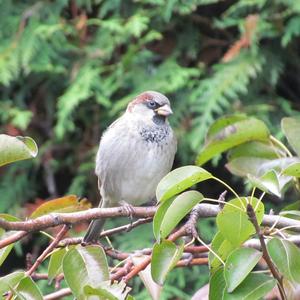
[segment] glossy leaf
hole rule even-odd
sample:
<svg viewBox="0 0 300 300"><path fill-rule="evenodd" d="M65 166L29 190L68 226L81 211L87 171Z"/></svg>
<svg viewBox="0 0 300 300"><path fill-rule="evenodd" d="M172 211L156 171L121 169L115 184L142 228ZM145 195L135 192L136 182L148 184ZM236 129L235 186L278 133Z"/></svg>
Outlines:
<svg viewBox="0 0 300 300"><path fill-rule="evenodd" d="M212 250L224 261L225 261L230 253L235 249L236 249L236 246L233 246L229 241L225 239L220 231L218 231L214 237L212 241L211 246ZM210 273L213 274L217 271L222 264L220 260L211 252L210 251L208 257L209 259Z"/></svg>
<svg viewBox="0 0 300 300"><path fill-rule="evenodd" d="M262 253L254 249L250 248L240 248L233 251L228 257L225 264L224 271L224 276L227 288L227 290L229 293L233 291L248 275L252 270L258 262L262 256Z"/></svg>
<svg viewBox="0 0 300 300"><path fill-rule="evenodd" d="M286 168L292 164L300 162L299 158L295 157L272 159L273 160L263 158L253 157L239 157L231 161L226 165L229 170L234 174L241 176L246 176L249 174L259 177L272 170L274 170L280 173Z"/></svg>
<svg viewBox="0 0 300 300"><path fill-rule="evenodd" d="M183 243L179 246L168 240L163 240L160 244L156 243L153 248L151 264L151 274L154 281L158 284L162 285L164 282L167 275L177 263L181 257L183 252L184 247Z"/></svg>
<svg viewBox="0 0 300 300"><path fill-rule="evenodd" d="M216 220L219 231L220 231L225 239L229 241L234 246L239 246L248 239L251 235L255 233L255 229L251 222L249 221L248 216L245 210L247 203L246 199L244 196L241 201L237 198L230 201L226 204L223 209L218 215ZM255 210L256 216L259 224L261 223L263 218L264 212L264 206L262 202L259 203L257 209L256 207L259 200L253 196L252 200L249 196L248 200ZM241 203L242 200L243 206Z"/></svg>
<svg viewBox="0 0 300 300"><path fill-rule="evenodd" d="M225 291L224 295L223 300L258 300L262 298L273 289L276 285L277 281L273 278L264 274L256 273L250 273L236 289L232 293L228 293Z"/></svg>
<svg viewBox="0 0 300 300"><path fill-rule="evenodd" d="M268 142L251 141L246 143L245 143L233 148L228 152L227 157L228 161L234 160L234 159L242 157L258 158L271 160L269 159L276 159L279 157L284 157L285 153L283 152L281 148L276 147L276 146L271 144Z"/></svg>
<svg viewBox="0 0 300 300"><path fill-rule="evenodd" d="M166 211L163 217L160 228L159 233L160 231L160 238L164 238L170 234L171 232L178 224L193 208L197 204L202 201L204 197L200 192L196 191L188 191L181 194L174 199Z"/></svg>
<svg viewBox="0 0 300 300"><path fill-rule="evenodd" d="M101 282L109 280L109 275L107 262L105 254L103 250L100 246L95 246L91 245L86 247L78 246L68 251L64 257L63 262L63 270L66 281L75 296L78 300L85 299L84 287L87 285L90 285L95 288L101 287Z"/></svg>
<svg viewBox="0 0 300 300"><path fill-rule="evenodd" d="M206 137L206 143L207 143L218 133L223 129L239 121L240 121L244 120L248 118L246 115L240 114L235 114L231 115L227 115L219 118L212 124L208 130Z"/></svg>
<svg viewBox="0 0 300 300"><path fill-rule="evenodd" d="M271 170L274 170L280 173L286 168L292 164L300 162L300 159L297 157L288 157L284 158L280 158L267 161L261 165L258 174L260 176Z"/></svg>
<svg viewBox="0 0 300 300"><path fill-rule="evenodd" d="M151 271L151 265L149 264L144 270L139 272L139 276L140 278L144 284L151 297L151 299L155 300L159 300L162 289L162 286L157 284L152 278ZM145 255L135 254L132 256L132 260L135 266L136 266L143 262L148 256Z"/></svg>
<svg viewBox="0 0 300 300"><path fill-rule="evenodd" d="M48 272L49 280L51 280L57 276L58 274L62 273L62 264L64 256L67 252L67 249L65 248L60 248L52 253L50 257L50 259L48 267Z"/></svg>
<svg viewBox="0 0 300 300"><path fill-rule="evenodd" d="M111 283L110 281L106 281L101 283L101 288L94 288L89 285L85 286L84 288L84 292L87 297L88 300L90 296L93 300L92 296L97 296L96 300L125 300L131 288L127 287L125 283L123 282L124 281Z"/></svg>
<svg viewBox="0 0 300 300"><path fill-rule="evenodd" d="M223 268L218 268L214 274L210 277L209 286L209 300L222 300L223 298L226 286L226 285L223 273Z"/></svg>
<svg viewBox="0 0 300 300"><path fill-rule="evenodd" d="M12 243L7 246L0 249L0 266L1 266L13 248L14 244L15 243ZM13 221L11 222L17 221L21 220L20 219L14 216L7 214L0 214L0 218L1 218L7 221ZM11 231L5 232L5 230L1 228L0 229L0 236L1 234L0 240L4 239L15 233L16 232Z"/></svg>
<svg viewBox="0 0 300 300"><path fill-rule="evenodd" d="M159 204L159 206L156 212L155 213L153 220L153 232L156 239L158 242L160 239L160 232L161 224L164 218L164 216L166 212L172 203L174 199L175 198L171 198Z"/></svg>
<svg viewBox="0 0 300 300"><path fill-rule="evenodd" d="M288 279L294 282L300 283L300 251L298 247L289 241L277 238L274 238L268 242L267 245L268 252L272 259L272 260L280 272Z"/></svg>
<svg viewBox="0 0 300 300"><path fill-rule="evenodd" d="M40 290L34 281L29 277L26 277L22 279L17 286L17 287L12 289L14 295L18 296L19 299L34 300L43 300L43 297Z"/></svg>
<svg viewBox="0 0 300 300"><path fill-rule="evenodd" d="M281 124L282 129L289 143L298 156L300 157L300 142L299 138L300 134L300 120L295 118L288 117L282 119Z"/></svg>
<svg viewBox="0 0 300 300"><path fill-rule="evenodd" d="M17 161L32 158L37 156L38 150L37 146L35 142L32 138L28 137L23 137L19 136L15 137L4 134L0 134L0 166L1 166Z"/></svg>
<svg viewBox="0 0 300 300"><path fill-rule="evenodd" d="M276 172L273 169L262 176L258 178L255 177L251 175L248 175L248 179L252 185L252 186L256 187L261 190L268 193L271 193L279 197L281 197L281 191L279 183L279 179Z"/></svg>
<svg viewBox="0 0 300 300"><path fill-rule="evenodd" d="M300 162L296 163L294 163L290 165L281 172L285 175L296 177L298 177L299 179L300 175Z"/></svg>
<svg viewBox="0 0 300 300"><path fill-rule="evenodd" d="M185 166L176 169L167 174L159 183L157 187L156 193L157 201L162 202L180 193L190 187L202 181L212 178L213 176L208 172L204 169L196 166Z"/></svg>
<svg viewBox="0 0 300 300"><path fill-rule="evenodd" d="M75 195L69 195L64 197L63 197L47 201L47 202L41 205L31 214L30 218L33 219L41 216L47 214L54 212L66 213L79 211L84 210L85 210L91 207L91 203L85 198L81 199L79 198Z"/></svg>
<svg viewBox="0 0 300 300"><path fill-rule="evenodd" d="M250 273L236 289L232 293L228 293L225 281L223 274L223 268L219 268L212 276L210 279L209 300L258 300L262 298L273 289L276 285L276 280L269 276L263 274L255 273Z"/></svg>
<svg viewBox="0 0 300 300"><path fill-rule="evenodd" d="M197 165L202 165L216 155L221 153L243 143L255 140L262 141L266 141L269 136L269 132L265 124L261 121L253 118L248 119L239 121L224 128L214 135L208 142L198 156L196 162Z"/></svg>
<svg viewBox="0 0 300 300"><path fill-rule="evenodd" d="M265 163L269 162L270 160L264 158L250 157L239 157L232 160L226 164L226 168L233 174L238 176L245 177L249 175L257 176L263 175L260 170L262 165Z"/></svg>
<svg viewBox="0 0 300 300"><path fill-rule="evenodd" d="M2 277L0 277L0 295L1 295L10 290L11 286L12 288L16 287L19 282L25 277L25 273L22 271L18 271L14 272Z"/></svg>

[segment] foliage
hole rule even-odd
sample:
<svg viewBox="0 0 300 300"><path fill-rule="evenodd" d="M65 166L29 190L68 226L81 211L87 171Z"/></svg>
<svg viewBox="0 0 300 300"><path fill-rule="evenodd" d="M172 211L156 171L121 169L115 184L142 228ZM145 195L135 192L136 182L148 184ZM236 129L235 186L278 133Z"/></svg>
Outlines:
<svg viewBox="0 0 300 300"><path fill-rule="evenodd" d="M220 148L227 152L228 163L226 167L232 174L246 178L248 190L254 186L268 194L269 199L287 198L293 200L293 193L284 193L296 180L299 170L298 158L289 156L278 141L266 139L271 131L278 139L286 135L293 149L299 157L297 141L289 128L289 120L283 122L283 132L279 132L279 119L284 116L294 116L299 110L299 41L300 7L298 1L268 0L237 1L197 0L184 1L140 0L130 1L108 0L92 0L24 1L0 0L0 86L0 132L14 136L32 135L39 146L39 156L34 160L29 160L1 168L0 192L1 196L0 212L23 215L18 209L26 202L38 203L47 199L69 194L87 197L97 203L96 180L93 175L95 150L102 132L125 108L128 101L144 90L158 90L166 94L171 100L175 114L171 121L179 140L176 166L191 164L197 154L199 162L217 162ZM216 118L234 112L245 114L253 118L242 117L251 122L261 120L266 124L254 133L264 133L262 140L245 142L250 137L242 134L243 140L229 134L232 127L220 129L220 124L212 130L211 134L221 129L221 135L238 141L237 147L229 149L220 143L211 151L215 141L211 139L203 146L205 135ZM186 270L174 270L168 275L162 297L169 298L173 297L186 298L196 290L200 270L195 268L185 277ZM131 233L136 245L151 245L151 233L137 230ZM186 177L181 189L172 196L183 197L180 193L202 180ZM219 179L224 175L222 167L213 172L204 170L201 186L206 184L206 175ZM121 248L134 247L124 236L113 239L113 243ZM219 192L207 184L205 189L217 198ZM242 120L238 117L230 124L238 128L243 126ZM159 237L164 211L156 228L155 237ZM144 293L140 282L136 282L135 295ZM228 244L227 240L222 237L215 249ZM294 209L289 209L287 215L297 216ZM174 283L180 285L180 289L173 288ZM211 265L217 265L215 257ZM166 200L170 206L173 199ZM268 286L274 282L266 280ZM239 191L244 189L240 186L236 186ZM226 173L226 183L230 180ZM179 219L188 211L190 206Z"/></svg>
<svg viewBox="0 0 300 300"><path fill-rule="evenodd" d="M182 241L176 244L171 235L181 220L191 212L190 220L196 220L194 215L200 202L207 201L219 202L222 200L209 198L194 190L186 191L200 181L213 180L225 186L236 197L227 201L216 217L218 231L212 241L211 246L206 246L209 251L208 259L210 268L210 286L209 299L260 299L273 289L277 282L283 300L286 296L282 278L291 284L300 283L300 249L287 239L294 236L288 231L295 226L277 229L275 224L267 233L269 241L266 247L259 227L262 223L264 216L263 198L266 193L284 195L288 185L294 184L298 188L300 157L294 156L286 146L270 134L264 123L253 118L237 116L226 116L213 123L208 132L204 149L198 156L198 164L204 163L199 158L205 156L210 158L227 150L229 163L237 159L252 160L259 160L260 164L249 165L236 165L233 173L237 174L240 168L253 188L250 196L239 196L236 191L223 181L200 167L194 166L181 167L172 171L162 179L157 188L159 206L154 217L153 232L157 240L152 247L151 265L141 270L139 276L153 299L159 299L167 277L180 260L185 250L193 241L186 244ZM52 251L48 265L48 275L50 279L58 278L62 272L66 284L77 299L85 299L96 295L100 299L130 299L130 288L126 286L126 281L114 282L110 280L110 270L104 249L98 245L77 245ZM32 273L28 272L12 273L0 278L0 282L14 295L21 297L25 295L33 299L42 299L42 293L31 277ZM58 212L73 212L89 207L84 199L81 203L72 195L50 201L38 207L31 215L37 222L40 216ZM0 142L12 140L12 145L1 150L3 164L23 159L28 159L28 155L20 157L19 149L24 149L24 144L20 144L24 139L15 139L2 134ZM297 124L298 119L286 118L281 122L284 132L294 150L298 155L298 138L300 131L290 124ZM150 261L149 256L134 253L130 258L136 268L145 261ZM242 245L257 234L261 245L261 250L256 250ZM261 268L259 261L263 256L270 270L270 274L260 274L253 271L254 267ZM6 260L14 245L12 242L0 250L0 265ZM296 210L291 211L289 206L282 214L298 218L300 213ZM13 232L1 230L1 241L6 240ZM19 221L16 217L2 214L0 219L10 221ZM34 145L34 156L37 151L35 142L30 138L29 148ZM253 126L248 126L248 131L239 123L252 122ZM259 198L255 197L256 190L261 190L262 194ZM188 234L192 234L203 243L189 228ZM275 265L280 275L275 275ZM261 135L261 127L266 134ZM279 236L279 231L285 232Z"/></svg>

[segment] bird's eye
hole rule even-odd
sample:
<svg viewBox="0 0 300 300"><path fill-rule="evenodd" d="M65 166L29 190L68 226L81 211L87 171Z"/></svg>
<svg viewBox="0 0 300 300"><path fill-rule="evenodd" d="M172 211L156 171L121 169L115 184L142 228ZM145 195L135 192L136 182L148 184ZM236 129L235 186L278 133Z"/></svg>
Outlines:
<svg viewBox="0 0 300 300"><path fill-rule="evenodd" d="M152 109L156 108L157 107L157 103L154 101L152 100L148 102L148 107Z"/></svg>

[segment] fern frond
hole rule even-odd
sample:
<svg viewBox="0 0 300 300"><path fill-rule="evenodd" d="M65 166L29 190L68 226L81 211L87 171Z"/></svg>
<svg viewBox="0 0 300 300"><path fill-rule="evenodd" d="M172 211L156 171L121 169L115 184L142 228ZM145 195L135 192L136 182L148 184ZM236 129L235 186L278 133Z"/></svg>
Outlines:
<svg viewBox="0 0 300 300"><path fill-rule="evenodd" d="M250 53L246 53L230 63L217 65L213 76L203 80L190 96L190 100L193 105L191 109L196 112L197 116L194 118L193 125L193 132L190 134L191 144L194 150L198 149L203 140L205 134L209 126L213 121L215 117L219 116L232 105L233 101L238 100L239 96L246 93L251 78L255 78L259 72L261 72L264 59L262 56L257 56Z"/></svg>
<svg viewBox="0 0 300 300"><path fill-rule="evenodd" d="M82 66L75 78L69 87L66 91L58 100L58 105L57 103L58 110L58 114L57 123L55 127L55 131L56 135L59 139L63 137L66 132L70 132L74 130L74 124L72 120L72 114L79 105L83 102L87 100L94 94L92 89L94 82L99 75L99 69L95 68L91 63L87 63L83 66Z"/></svg>

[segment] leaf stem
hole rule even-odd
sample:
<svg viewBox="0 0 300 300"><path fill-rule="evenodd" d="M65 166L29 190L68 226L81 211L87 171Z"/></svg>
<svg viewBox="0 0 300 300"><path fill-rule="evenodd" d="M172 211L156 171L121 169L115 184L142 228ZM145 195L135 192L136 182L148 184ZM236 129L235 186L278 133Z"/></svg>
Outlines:
<svg viewBox="0 0 300 300"><path fill-rule="evenodd" d="M209 246L201 239L199 238L201 237L197 236L197 240L207 248L224 266L225 264L225 263L219 255Z"/></svg>
<svg viewBox="0 0 300 300"><path fill-rule="evenodd" d="M274 137L275 136L270 135L270 138L271 142L272 142L284 151L289 157L293 157L292 153L289 150L282 142Z"/></svg>
<svg viewBox="0 0 300 300"><path fill-rule="evenodd" d="M246 212L246 208L242 200L239 196L235 191L233 188L232 188L226 183L220 179L214 176L211 178L214 179L223 185L234 194L236 198L238 198L241 204L241 205Z"/></svg>
<svg viewBox="0 0 300 300"><path fill-rule="evenodd" d="M229 202L224 201L211 198L203 198L202 202L203 201L208 201L212 202L223 203L227 205L231 206L239 210L243 211L241 208Z"/></svg>

